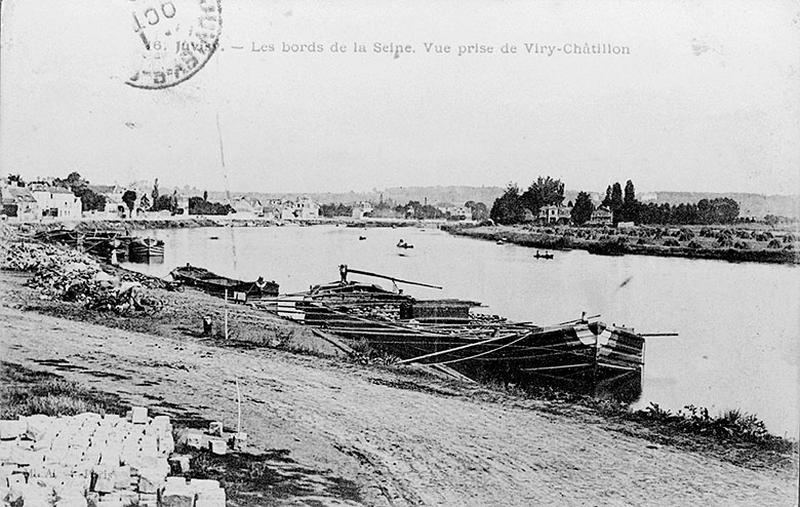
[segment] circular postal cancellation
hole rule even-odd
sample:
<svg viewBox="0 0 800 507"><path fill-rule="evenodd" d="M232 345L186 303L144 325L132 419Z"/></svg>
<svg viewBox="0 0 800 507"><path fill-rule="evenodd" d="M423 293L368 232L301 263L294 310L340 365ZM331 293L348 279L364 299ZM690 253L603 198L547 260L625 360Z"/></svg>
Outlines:
<svg viewBox="0 0 800 507"><path fill-rule="evenodd" d="M146 89L163 89L182 83L199 72L218 48L222 25L220 0L130 0L127 4L131 11L132 37L136 38L134 56L127 84L134 87Z"/></svg>

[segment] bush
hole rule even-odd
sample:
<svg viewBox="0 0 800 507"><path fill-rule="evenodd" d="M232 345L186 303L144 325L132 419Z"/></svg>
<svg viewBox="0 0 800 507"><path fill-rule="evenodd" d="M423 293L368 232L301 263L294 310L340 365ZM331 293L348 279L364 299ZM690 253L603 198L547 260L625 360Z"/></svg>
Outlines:
<svg viewBox="0 0 800 507"><path fill-rule="evenodd" d="M750 248L749 247L749 246L746 242L742 241L739 241L734 244L734 248L742 250Z"/></svg>
<svg viewBox="0 0 800 507"><path fill-rule="evenodd" d="M723 235L721 235L717 238L716 245L719 247L732 247L734 243L731 237Z"/></svg>
<svg viewBox="0 0 800 507"><path fill-rule="evenodd" d="M781 248L781 243L778 239L773 239L768 243L767 248L772 249L777 249Z"/></svg>
<svg viewBox="0 0 800 507"><path fill-rule="evenodd" d="M679 242L675 239L670 237L665 240L664 239L663 245L669 247L675 247L680 246Z"/></svg>
<svg viewBox="0 0 800 507"><path fill-rule="evenodd" d="M697 249L701 248L701 245L696 241L693 240L688 243L687 247L691 249Z"/></svg>

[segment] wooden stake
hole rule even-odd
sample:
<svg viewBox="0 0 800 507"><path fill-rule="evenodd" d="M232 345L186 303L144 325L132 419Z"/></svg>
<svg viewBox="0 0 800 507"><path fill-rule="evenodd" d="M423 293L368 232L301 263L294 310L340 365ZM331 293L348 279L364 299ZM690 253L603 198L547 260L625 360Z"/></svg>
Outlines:
<svg viewBox="0 0 800 507"><path fill-rule="evenodd" d="M237 376L236 380L237 402L238 413L237 424L237 435L241 433L241 396L238 378Z"/></svg>
<svg viewBox="0 0 800 507"><path fill-rule="evenodd" d="M227 305L228 293L228 289L226 288L224 292L224 300L225 304L224 317L224 337L226 341L228 338L228 309Z"/></svg>

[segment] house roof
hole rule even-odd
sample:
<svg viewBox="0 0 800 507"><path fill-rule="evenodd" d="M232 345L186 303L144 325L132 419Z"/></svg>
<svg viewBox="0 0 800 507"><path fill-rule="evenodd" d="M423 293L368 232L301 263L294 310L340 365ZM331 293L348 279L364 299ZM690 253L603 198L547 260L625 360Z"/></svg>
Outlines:
<svg viewBox="0 0 800 507"><path fill-rule="evenodd" d="M29 189L21 187L5 187L2 191L2 200L3 204L12 204L20 202L36 202L35 198L32 194Z"/></svg>
<svg viewBox="0 0 800 507"><path fill-rule="evenodd" d="M43 184L31 184L29 188L31 192L43 192L63 194L74 194L71 190L65 187L58 186L54 186Z"/></svg>

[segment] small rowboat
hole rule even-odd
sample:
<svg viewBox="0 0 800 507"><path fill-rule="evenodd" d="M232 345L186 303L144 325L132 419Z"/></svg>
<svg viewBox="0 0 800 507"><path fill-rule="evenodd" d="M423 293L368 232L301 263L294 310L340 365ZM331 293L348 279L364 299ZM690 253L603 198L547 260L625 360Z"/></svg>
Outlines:
<svg viewBox="0 0 800 507"><path fill-rule="evenodd" d="M159 258L163 259L164 255L164 242L153 238L135 238L131 240L129 248L129 257L132 262L147 262L151 259L155 258Z"/></svg>
<svg viewBox="0 0 800 507"><path fill-rule="evenodd" d="M185 284L199 288L217 297L225 297L226 292L228 298L238 302L256 301L265 298L271 298L277 296L279 292L279 285L273 281L267 281L260 277L257 281L250 282L234 279L218 275L206 269L188 265L176 268L170 273L173 278Z"/></svg>
<svg viewBox="0 0 800 507"><path fill-rule="evenodd" d="M408 249L413 249L414 247L414 245L406 243L405 241L401 239L397 244L396 246L399 248Z"/></svg>

